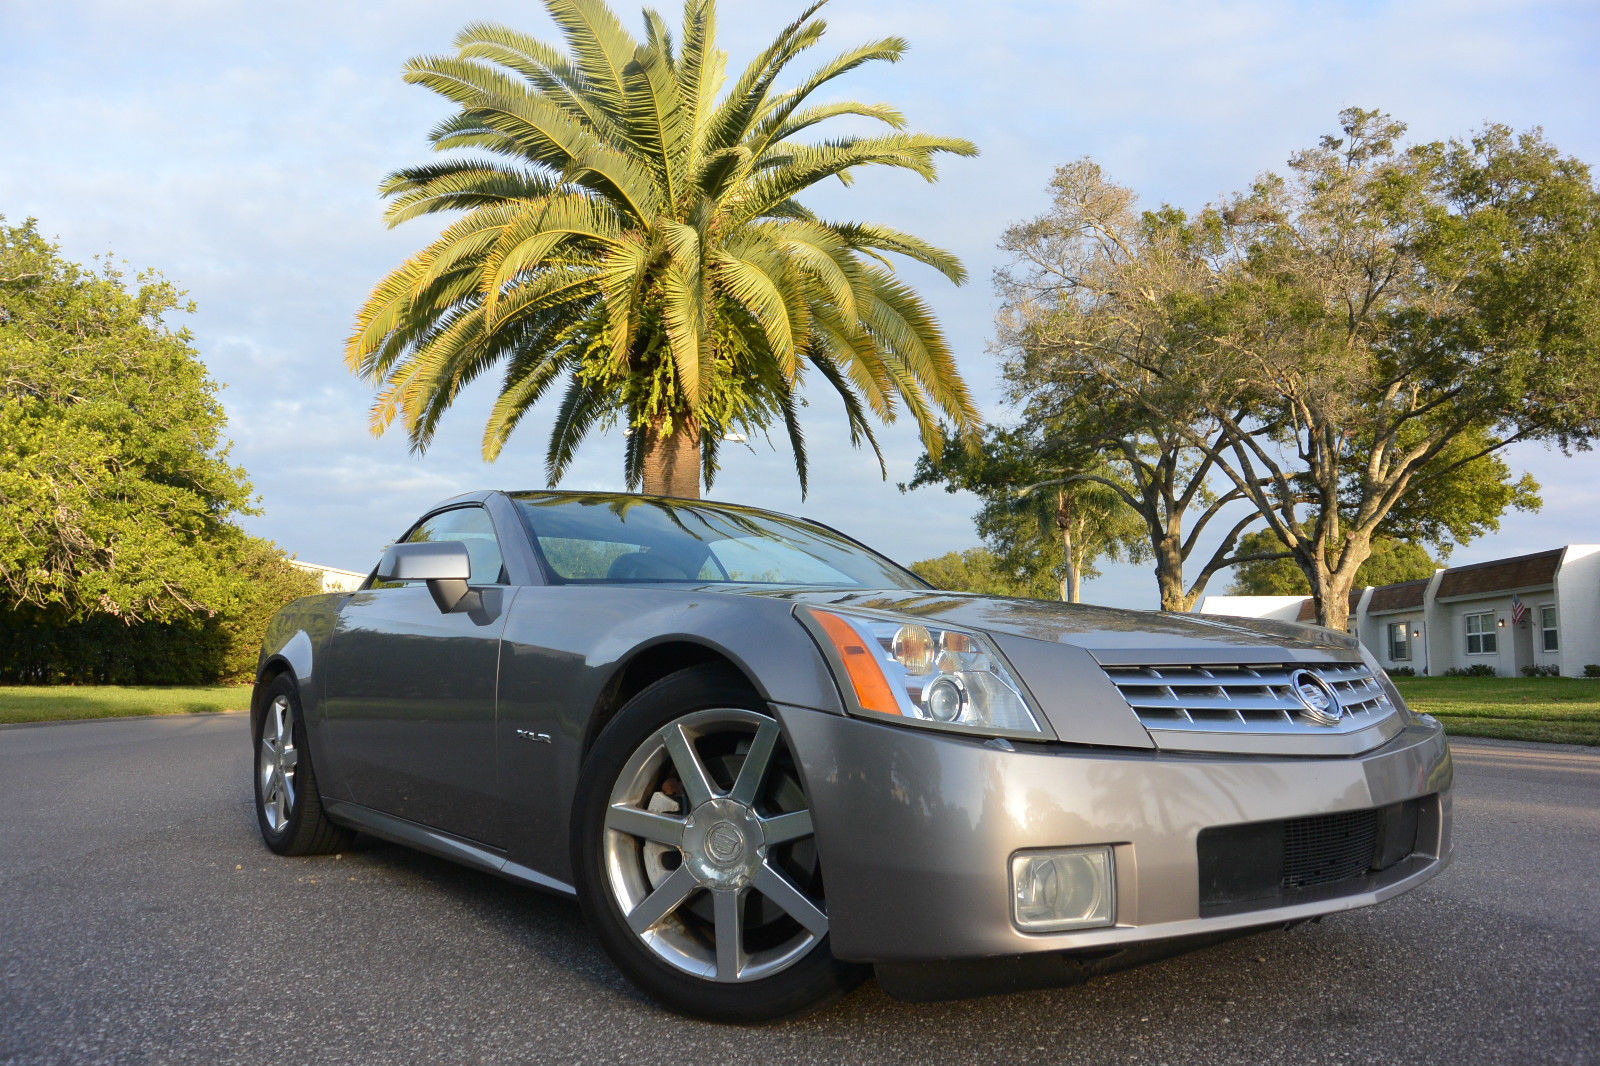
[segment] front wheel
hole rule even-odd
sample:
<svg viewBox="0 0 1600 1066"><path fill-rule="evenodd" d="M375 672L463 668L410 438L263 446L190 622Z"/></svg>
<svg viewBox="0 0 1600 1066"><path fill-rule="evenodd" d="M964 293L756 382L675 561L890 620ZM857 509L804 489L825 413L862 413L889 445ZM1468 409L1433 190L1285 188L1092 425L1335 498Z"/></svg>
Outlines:
<svg viewBox="0 0 1600 1066"><path fill-rule="evenodd" d="M795 761L778 725L751 688L720 670L696 667L671 675L637 695L602 733L584 766L574 818L573 859L580 902L599 939L620 969L647 993L674 1010L718 1020L762 1021L817 1007L859 983L866 969L835 961L828 947L828 919L809 806Z"/></svg>
<svg viewBox="0 0 1600 1066"><path fill-rule="evenodd" d="M297 691L292 679L282 674L271 682L263 694L265 707L255 735L254 788L258 825L264 841L271 850L282 855L320 854L346 850L354 837L352 832L329 821L324 811L306 743L306 734Z"/></svg>

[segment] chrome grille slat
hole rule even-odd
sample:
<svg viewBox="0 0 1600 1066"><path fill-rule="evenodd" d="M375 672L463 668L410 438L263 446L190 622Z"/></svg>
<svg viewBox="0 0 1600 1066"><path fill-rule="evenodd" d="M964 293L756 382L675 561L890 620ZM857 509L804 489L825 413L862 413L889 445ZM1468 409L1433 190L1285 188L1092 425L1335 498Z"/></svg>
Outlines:
<svg viewBox="0 0 1600 1066"><path fill-rule="evenodd" d="M1153 709L1172 708L1230 710L1236 711L1255 710L1282 711L1284 704L1278 696L1266 694L1233 697L1196 694L1148 695L1124 691L1123 696L1137 709Z"/></svg>
<svg viewBox="0 0 1600 1066"><path fill-rule="evenodd" d="M1110 666L1104 670L1144 725L1152 729L1280 735L1348 732L1384 720L1396 710L1378 680L1363 663L1214 665L1208 666ZM1301 669L1322 680L1334 692L1344 712L1338 723L1329 726L1309 721L1290 680Z"/></svg>

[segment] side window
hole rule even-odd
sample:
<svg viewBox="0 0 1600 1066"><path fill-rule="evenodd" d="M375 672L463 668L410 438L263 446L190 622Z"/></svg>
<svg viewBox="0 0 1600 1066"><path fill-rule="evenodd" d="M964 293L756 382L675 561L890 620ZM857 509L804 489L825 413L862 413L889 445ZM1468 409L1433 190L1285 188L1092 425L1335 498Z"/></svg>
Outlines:
<svg viewBox="0 0 1600 1066"><path fill-rule="evenodd" d="M470 585L504 584L502 553L489 516L482 507L470 506L446 511L432 517L417 527L406 539L407 543L424 542L459 541L465 545L471 561Z"/></svg>
<svg viewBox="0 0 1600 1066"><path fill-rule="evenodd" d="M1559 650L1558 616L1556 607L1552 605L1547 605L1540 608L1541 645L1542 651L1551 652Z"/></svg>
<svg viewBox="0 0 1600 1066"><path fill-rule="evenodd" d="M1389 656L1392 662L1406 661L1410 659L1408 628L1409 623L1389 623Z"/></svg>
<svg viewBox="0 0 1600 1066"><path fill-rule="evenodd" d="M489 585L505 583L502 553L489 516L482 507L469 506L454 509L435 515L419 525L404 539L406 543L458 541L466 547L471 563L469 585ZM374 580L370 587L378 589L400 587L402 582Z"/></svg>

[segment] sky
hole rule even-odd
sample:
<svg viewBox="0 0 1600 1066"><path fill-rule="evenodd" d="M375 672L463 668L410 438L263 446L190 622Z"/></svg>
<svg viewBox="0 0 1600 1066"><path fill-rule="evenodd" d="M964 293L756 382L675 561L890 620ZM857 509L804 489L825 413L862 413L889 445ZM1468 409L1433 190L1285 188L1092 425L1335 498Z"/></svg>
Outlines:
<svg viewBox="0 0 1600 1066"><path fill-rule="evenodd" d="M0 214L14 223L32 215L73 261L111 253L134 269L155 268L189 292L197 311L179 318L222 391L234 461L248 470L263 512L242 524L305 560L363 572L415 515L438 500L472 488L540 488L553 403L528 417L496 464L481 461L480 440L491 384L474 385L457 402L425 456L410 455L402 433L373 438L366 427L372 391L345 371L341 352L357 307L378 278L438 233L434 219L386 230L375 187L388 171L427 160L426 132L449 108L399 75L407 57L449 51L453 33L469 20L494 20L554 40L554 27L536 2L390 3L6 0L0 9ZM837 82L843 95L897 104L915 129L972 139L982 155L945 162L936 185L906 173L866 174L851 187L825 186L809 203L831 217L871 219L904 228L960 254L972 277L959 288L915 264L904 271L936 310L986 418L1006 422L991 342L998 238L1007 225L1043 212L1053 168L1087 154L1148 203L1203 207L1335 129L1343 106L1381 107L1405 122L1420 141L1463 135L1487 121L1542 128L1561 150L1600 165L1600 8L1591 1L1522 3L990 2L981 5L832 0L817 59L891 33L910 39L908 57ZM724 469L707 495L812 517L847 531L903 563L975 545L973 497L933 488L902 494L921 447L908 417L881 433L889 473L850 446L837 400L818 393L805 415L812 487L803 500L783 437L724 448ZM1600 539L1600 454L1569 457L1533 445L1508 451L1507 462L1544 483L1543 511L1506 516L1500 532L1455 550L1457 563ZM735 70L800 10L800 3L723 0L720 38ZM1157 595L1149 567L1115 563L1083 587L1086 601L1153 608ZM587 441L562 487L622 489L620 436ZM624 2L616 10L637 31L638 11Z"/></svg>

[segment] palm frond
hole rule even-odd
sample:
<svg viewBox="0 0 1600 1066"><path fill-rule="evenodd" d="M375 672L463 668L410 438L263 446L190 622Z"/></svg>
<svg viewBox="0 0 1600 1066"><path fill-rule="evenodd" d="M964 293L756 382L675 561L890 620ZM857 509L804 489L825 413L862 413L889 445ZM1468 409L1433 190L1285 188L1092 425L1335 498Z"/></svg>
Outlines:
<svg viewBox="0 0 1600 1066"><path fill-rule="evenodd" d="M660 200L670 207L677 204L682 188L689 141L683 127L678 86L666 55L659 48L646 46L639 49L624 70L626 129L629 140L647 162L660 188Z"/></svg>
<svg viewBox="0 0 1600 1066"><path fill-rule="evenodd" d="M457 36L454 43L461 58L486 60L515 71L575 119L602 137L609 137L616 131L616 124L586 90L582 75L559 50L528 35L497 24L476 22L468 25Z"/></svg>
<svg viewBox="0 0 1600 1066"><path fill-rule="evenodd" d="M817 90L831 81L867 63L878 61L897 63L910 45L901 37L890 37L854 48L830 60L794 89L774 98L762 111L752 139L758 149L785 138L781 131L793 116Z"/></svg>
<svg viewBox="0 0 1600 1066"><path fill-rule="evenodd" d="M751 62L705 124L702 146L705 153L743 142L753 122L759 115L772 84L790 61L819 40L826 28L825 23L812 17L823 5L818 2L809 7Z"/></svg>
<svg viewBox="0 0 1600 1066"><path fill-rule="evenodd" d="M968 276L965 268L954 254L939 248L919 238L887 226L870 223L843 223L829 227L853 248L874 250L902 255L934 268L958 285L963 284Z"/></svg>
<svg viewBox="0 0 1600 1066"><path fill-rule="evenodd" d="M570 381L557 412L546 454L546 473L550 484L558 483L570 465L578 446L591 429L614 408L614 399L589 382L575 376Z"/></svg>
<svg viewBox="0 0 1600 1066"><path fill-rule="evenodd" d="M769 272L776 264L753 255L747 258L721 251L715 258L716 277L729 294L743 304L763 329L768 349L776 359L786 379L794 378L797 334L803 337L805 330L796 328L804 324L793 322L784 292L786 279Z"/></svg>
<svg viewBox="0 0 1600 1066"><path fill-rule="evenodd" d="M763 151L772 145L788 141L800 132L832 119L842 117L860 117L879 121L897 131L905 129L906 121L902 112L887 103L868 104L856 101L840 101L801 109L767 134L757 133Z"/></svg>
<svg viewBox="0 0 1600 1066"><path fill-rule="evenodd" d="M620 120L625 110L625 92L622 73L638 45L606 5L598 0L544 0L547 10L566 38L587 89L612 117Z"/></svg>
<svg viewBox="0 0 1600 1066"><path fill-rule="evenodd" d="M575 355L570 346L558 346L542 352L530 345L520 351L508 366L504 381L486 422L482 440L482 454L486 461L495 461L522 419L538 402L556 380L573 366Z"/></svg>
<svg viewBox="0 0 1600 1066"><path fill-rule="evenodd" d="M976 153L976 147L964 139L898 133L876 138L845 138L814 146L775 146L756 160L756 171L762 174L755 182L738 215L741 222L761 216L777 204L791 199L829 177L837 177L848 183L850 171L858 167L879 166L909 170L932 182L938 174L932 157L943 152L967 157Z"/></svg>
<svg viewBox="0 0 1600 1066"><path fill-rule="evenodd" d="M866 413L862 408L860 398L822 346L817 345L807 351L807 362L817 369L840 397L845 409L851 444L858 448L863 439L870 445L879 463L881 476L887 477L886 463L881 449Z"/></svg>
<svg viewBox="0 0 1600 1066"><path fill-rule="evenodd" d="M488 160L454 160L393 172L380 184L379 193L391 201L385 211L385 222L390 228L416 217L440 211L469 209L512 200L547 197L555 192L557 185L545 177L522 168Z"/></svg>

